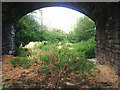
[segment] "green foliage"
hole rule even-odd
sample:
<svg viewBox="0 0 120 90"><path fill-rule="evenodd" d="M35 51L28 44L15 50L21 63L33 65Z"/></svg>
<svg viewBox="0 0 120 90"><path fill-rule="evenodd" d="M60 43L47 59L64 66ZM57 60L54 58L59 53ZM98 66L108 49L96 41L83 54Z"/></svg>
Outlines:
<svg viewBox="0 0 120 90"><path fill-rule="evenodd" d="M2 90L3 86L0 86L0 90Z"/></svg>
<svg viewBox="0 0 120 90"><path fill-rule="evenodd" d="M79 53L83 52L85 54L86 58L95 58L94 47L94 37L91 38L86 41L82 41L78 43L77 42L74 46L73 45L74 49L73 51Z"/></svg>
<svg viewBox="0 0 120 90"><path fill-rule="evenodd" d="M35 17L31 14L27 14L29 15L26 15L19 20L16 24L15 29L15 36L16 40L15 43L17 47L21 45L22 43L23 46L27 44L32 41L42 41L43 39L42 35L41 35L46 29L47 31L47 27L39 24L34 18Z"/></svg>
<svg viewBox="0 0 120 90"><path fill-rule="evenodd" d="M29 65L30 60L25 57L18 57L11 59L11 64L12 62L13 66L20 66L27 69L29 68L30 64Z"/></svg>
<svg viewBox="0 0 120 90"><path fill-rule="evenodd" d="M65 34L62 30L54 29L52 30L46 30L42 35L44 39L44 40L48 41L52 43L55 43L59 41L64 41L66 39L66 35Z"/></svg>
<svg viewBox="0 0 120 90"><path fill-rule="evenodd" d="M31 42L34 43L33 46L34 47L28 48L26 47L27 45L24 47L21 46L21 48L27 48L28 52L30 52L30 55L23 56L14 58L15 59L11 59L11 63L15 66L20 66L27 69L31 65L30 61L35 64L36 63L40 63L42 67L38 69L40 72L44 72L41 74L44 76L51 75L51 76L56 73L57 73L56 78L57 79L55 83L56 88L58 86L60 81L62 77L63 76L69 74L70 71L77 71L82 74L82 75L85 79L87 76L86 72L87 74L94 77L97 76L91 73L91 69L97 70L99 74L100 72L100 70L96 68L94 68L94 63L90 61L87 60L88 57L91 57L92 54L90 56L89 53L94 53L90 51L92 50L93 46L88 44L94 43L94 38L90 38L90 39L86 41L82 41L78 43L75 44L71 43L60 42L56 43L50 43L45 41L39 42ZM23 53L26 51L24 50L21 52ZM71 51L70 47L73 48ZM35 68L32 69L35 70ZM92 48L90 47L92 46ZM21 50L23 49L19 49Z"/></svg>
<svg viewBox="0 0 120 90"><path fill-rule="evenodd" d="M74 29L77 37L77 41L86 40L90 38L90 37L94 35L94 22L86 16L84 16L84 17L79 19L75 28L76 29Z"/></svg>
<svg viewBox="0 0 120 90"><path fill-rule="evenodd" d="M75 31L70 31L68 35L67 34L67 39L68 39L70 43L75 43L76 41L76 35Z"/></svg>
<svg viewBox="0 0 120 90"><path fill-rule="evenodd" d="M55 73L58 73L57 77L58 75L57 79L59 79L59 81L57 80L58 82L55 83L58 83L60 80L60 78L65 75L70 71L79 71L80 74L81 72L84 78L88 77L86 76L88 75L84 72L86 72L90 75L94 77L95 77L95 75L91 73L91 69L94 69L94 63L90 61L87 61L83 53L79 54L81 53L78 54L74 52L73 52L66 47L62 47L61 49L58 49L58 42L57 44L49 49L47 49L46 54L47 55L43 55L39 54L40 55L40 59L39 57L40 61L42 61L43 62L42 67L43 68L39 68L39 70L44 72L43 74L44 76L49 75L51 75ZM47 52L52 52L48 54Z"/></svg>
<svg viewBox="0 0 120 90"><path fill-rule="evenodd" d="M42 66L42 68L39 68L39 71L42 71L44 76L48 75L49 73L52 77L52 74L57 72L58 73L58 77L56 81L56 86L61 79L60 78L71 71L80 71L78 72L83 74L82 75L85 79L87 76L86 72L93 77L97 76L91 73L91 69L97 70L99 74L100 72L100 70L96 68L94 68L94 63L86 60L88 59L86 58L93 58L95 57L94 50L94 22L86 16L79 18L75 27L74 26L74 30L67 34L66 34L61 30L55 29L51 30L47 30L47 27L39 24L34 18L34 17L32 14L32 13L36 13L34 12L33 12L30 14L28 14L20 19L16 24L15 31L16 35L16 42L15 40L16 46L16 54L18 57L11 59L11 63L15 66L20 66L27 69L32 64L30 63L34 63L35 66L37 62L40 62ZM32 69L35 70L35 68Z"/></svg>
<svg viewBox="0 0 120 90"><path fill-rule="evenodd" d="M7 88L4 86L0 86L0 90L9 90L9 88Z"/></svg>
<svg viewBox="0 0 120 90"><path fill-rule="evenodd" d="M31 14L27 14L29 15L26 15L19 20L16 24L15 31L15 36L16 40L15 41L16 47L18 47L22 44L23 46L27 44L32 41L34 42L37 41L41 41L45 40L43 41L48 41L52 43L55 43L59 41L63 41L67 39L66 34L65 35L64 31L56 29L51 30L47 30L47 27L43 25L41 25L35 20L33 15Z"/></svg>
<svg viewBox="0 0 120 90"><path fill-rule="evenodd" d="M81 40L85 40L84 41L89 39L90 38L94 36L94 23L91 19L86 16L82 17L80 17L77 22L76 26L74 26L74 30L70 32L67 36L69 41L72 43L73 41L73 43L76 42L80 42Z"/></svg>
<svg viewBox="0 0 120 90"><path fill-rule="evenodd" d="M93 69L98 71L99 74L101 71L99 69L95 68Z"/></svg>
<svg viewBox="0 0 120 90"><path fill-rule="evenodd" d="M15 52L16 50L15 55L23 57L25 57L29 55L30 55L30 53L27 48L23 47L22 48L22 43L20 46L15 48Z"/></svg>

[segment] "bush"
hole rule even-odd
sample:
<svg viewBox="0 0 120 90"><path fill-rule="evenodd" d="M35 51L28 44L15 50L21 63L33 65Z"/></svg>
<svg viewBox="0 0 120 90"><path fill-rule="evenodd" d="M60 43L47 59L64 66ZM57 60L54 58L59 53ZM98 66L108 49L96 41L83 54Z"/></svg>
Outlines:
<svg viewBox="0 0 120 90"><path fill-rule="evenodd" d="M79 71L79 73L83 73L82 74L85 79L87 75L85 73L86 71L89 75L94 76L96 75L91 74L91 69L94 68L93 65L94 67L94 63L86 60L86 58L85 58L83 53L76 54L72 52L67 48L62 47L62 49L57 49L59 48L55 47L51 49L53 49L52 55L41 56L40 59L41 62L42 60L43 64L42 68L39 68L39 70L44 72L43 75L46 75L51 74L51 75L55 73L59 73L56 76L56 82L55 86L56 85L55 87L57 87L59 83L59 82L61 79L61 77L67 74L69 73L67 72L74 71Z"/></svg>
<svg viewBox="0 0 120 90"><path fill-rule="evenodd" d="M17 57L11 60L11 63L15 66L20 66L24 68L29 68L30 65L30 61L34 63L40 62L42 66L43 67L38 69L43 72L43 75L51 75L49 76L55 75L55 76L56 80L53 78L52 77L53 82L55 82L54 86L57 87L58 87L60 81L63 76L68 74L72 71L77 71L82 74L82 75L85 79L87 76L86 72L87 73L92 76L95 77L95 75L91 74L91 69L95 69L99 71L99 70L93 67L94 65L94 63L90 61L87 60L87 58L91 57L92 54L93 56L93 51L92 51L94 47L94 38L92 38L86 41L82 41L78 43L74 44L76 45L70 43L66 43L62 42L54 44L48 43L49 44L44 44L44 40L43 42L33 42L35 43L33 47L28 49L28 52L30 52L30 56L25 55L23 58L24 55L20 54L22 57ZM21 46L22 47L18 47L21 48L22 53L26 52L25 51L25 48ZM72 47L73 49L74 50L70 50L69 47ZM61 48L58 47L61 46ZM56 75L54 74L58 74Z"/></svg>
<svg viewBox="0 0 120 90"><path fill-rule="evenodd" d="M46 30L47 30L47 27L43 25L41 25L37 22L39 21L36 21L33 14L31 13L30 13L24 16L20 19L18 21L15 26L15 39L16 37L15 43L17 47L21 45L19 44L23 44L23 46L27 44L32 41L41 41L45 39L42 37L42 33Z"/></svg>
<svg viewBox="0 0 120 90"><path fill-rule="evenodd" d="M86 57L89 58L95 58L95 55L94 46L95 48L94 43L94 37L93 37L89 39L88 39L86 43L87 47L86 50L85 54L86 52Z"/></svg>
<svg viewBox="0 0 120 90"><path fill-rule="evenodd" d="M25 57L30 55L30 51L29 53L28 48L22 47L22 43L20 46L15 48L15 56L18 56Z"/></svg>
<svg viewBox="0 0 120 90"><path fill-rule="evenodd" d="M30 60L24 57L18 57L11 59L11 63L13 64L13 66L17 67L15 66L20 66L27 69L29 68L30 64L29 65Z"/></svg>
<svg viewBox="0 0 120 90"><path fill-rule="evenodd" d="M74 46L73 44L74 50L74 52L81 53L81 52L85 54L86 58L95 58L94 47L94 37L91 38L86 41L82 41L78 43L77 42Z"/></svg>

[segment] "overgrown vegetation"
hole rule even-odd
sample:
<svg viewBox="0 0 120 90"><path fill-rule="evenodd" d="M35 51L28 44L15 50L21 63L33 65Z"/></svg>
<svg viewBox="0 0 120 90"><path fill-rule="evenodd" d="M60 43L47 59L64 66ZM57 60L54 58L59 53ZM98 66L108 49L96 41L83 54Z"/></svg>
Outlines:
<svg viewBox="0 0 120 90"><path fill-rule="evenodd" d="M83 40L85 41L94 36L94 27L95 27L94 23L91 19L86 16L82 17L81 17L77 20L77 24L74 26L74 30L69 33L68 35L68 39L71 43L78 42L79 42Z"/></svg>
<svg viewBox="0 0 120 90"><path fill-rule="evenodd" d="M23 55L23 57L17 57L11 60L11 63L15 66L21 66L26 69L29 68L30 64L34 63L34 64L38 63L43 67L38 70L45 73L41 73L45 76L49 76L54 77L51 82L54 82L54 87L58 87L60 81L63 76L68 74L72 71L77 71L82 74L82 75L85 79L87 76L85 72L86 72L90 75L94 77L96 76L93 74L91 74L91 69L95 69L99 71L97 72L101 72L98 69L93 67L94 65L94 63L90 61L87 61L87 59L85 53L90 53L89 52L89 50L87 51L86 49L82 48L81 51L79 51L80 49L81 48L73 50L69 48L70 47L72 48L73 45L74 48L74 45L67 44L67 46L64 42L63 44L59 42L60 43L52 44L46 44L45 46L43 42L40 43L36 42L32 47L27 50L29 51L24 51L24 55L23 53L19 56ZM26 54L26 52L30 52L30 55L24 57ZM77 51L76 53L73 51ZM82 50L83 52L83 53L81 52Z"/></svg>
<svg viewBox="0 0 120 90"><path fill-rule="evenodd" d="M46 26L40 25L39 25L37 21L34 20L34 16L31 14L29 14L20 19L16 25L16 53L17 57L11 60L11 63L15 66L21 66L26 69L29 68L32 63L38 63L43 67L38 69L42 72L44 72L43 75L57 76L56 80L53 79L55 88L56 87L58 87L62 76L66 75L64 74L69 74L70 71L77 71L80 73L82 73L83 78L87 77L86 72L90 75L94 77L96 76L92 74L91 73L91 69L96 69L99 73L100 71L96 68L94 68L94 63L90 61L86 60L89 58L93 58L95 57L94 52L94 22L86 16L79 18L76 25L73 30L69 33L67 34L61 30L56 29L50 30L48 30Z"/></svg>

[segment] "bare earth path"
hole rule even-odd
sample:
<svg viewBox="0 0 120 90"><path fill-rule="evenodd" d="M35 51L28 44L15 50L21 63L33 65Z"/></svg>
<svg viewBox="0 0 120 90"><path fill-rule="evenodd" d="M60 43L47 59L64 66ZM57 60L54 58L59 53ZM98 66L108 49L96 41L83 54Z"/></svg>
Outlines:
<svg viewBox="0 0 120 90"><path fill-rule="evenodd" d="M6 87L18 87L16 88L23 87L32 88L36 87L45 88L51 88L52 86L52 84L50 82L50 78L48 77L42 76L40 71L38 70L41 66L39 64L30 66L30 68L29 69L25 69L21 67L13 67L13 66L10 62L10 58L14 58L14 56L10 55L3 55L2 58L2 85ZM97 65L99 66L94 66L101 70L101 72L97 74L96 72L92 72L96 74L96 77L94 78L89 76L87 79L82 78L80 74L77 72L72 72L62 78L60 84L59 83L59 88L118 88L118 80L119 78L115 71L109 67L104 65Z"/></svg>

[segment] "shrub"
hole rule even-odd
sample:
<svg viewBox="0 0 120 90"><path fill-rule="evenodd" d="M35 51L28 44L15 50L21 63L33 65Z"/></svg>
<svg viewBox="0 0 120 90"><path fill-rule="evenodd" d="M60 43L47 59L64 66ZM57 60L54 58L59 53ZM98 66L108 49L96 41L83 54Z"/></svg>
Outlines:
<svg viewBox="0 0 120 90"><path fill-rule="evenodd" d="M94 48L94 38L93 37L91 38L86 41L82 41L74 45L73 44L74 50L74 52L81 53L81 52L85 54L86 58L94 58L95 57Z"/></svg>
<svg viewBox="0 0 120 90"><path fill-rule="evenodd" d="M78 43L74 44L68 43L58 43L54 44L48 43L49 44L44 44L44 42L35 42L34 46L33 47L28 49L28 51L30 54L28 57L26 54L24 58L22 54L22 57L17 57L11 60L11 63L15 66L22 66L24 68L29 68L30 64L29 61L32 61L34 63L40 62L42 66L43 67L38 69L43 72L43 75L50 75L51 77L54 75L56 79L55 81L52 77L52 81L52 82L56 82L53 85L57 88L62 77L63 76L68 74L72 71L77 71L82 74L82 75L85 79L87 76L86 72L87 73L92 76L95 77L95 75L91 74L91 69L96 69L92 66L94 66L94 63L90 61L86 60L92 55L93 55L93 51L92 51L94 47L94 38L92 38L86 41L82 41ZM22 52L25 52L25 48L21 46L21 48L20 46ZM72 47L73 49L74 50L70 50L69 47ZM60 50L59 47L59 46L61 46ZM99 73L99 71L97 68L96 71L97 69ZM57 72L57 76L56 74Z"/></svg>
<svg viewBox="0 0 120 90"><path fill-rule="evenodd" d="M18 56L25 57L30 55L30 53L28 49L29 48L22 47L22 43L19 47L15 47L15 56Z"/></svg>
<svg viewBox="0 0 120 90"><path fill-rule="evenodd" d="M12 59L11 58L11 62L13 65L13 66L17 67L15 66L20 66L27 69L28 67L29 69L30 63L29 64L30 60L24 57L17 57Z"/></svg>
<svg viewBox="0 0 120 90"><path fill-rule="evenodd" d="M56 74L55 76L57 80L55 80L53 79L54 83L55 81L55 87L57 87L58 86L62 76L66 75L69 71L79 71L80 74L81 72L84 78L88 75L85 74L85 71L92 76L96 76L92 74L91 73L91 69L95 67L93 67L94 65L94 63L86 60L86 59L83 53L79 54L81 53L77 54L73 53L67 48L57 49L57 47L53 48L53 50L52 55L41 56L40 59L43 63L43 64L42 68L39 68L39 70L44 72L43 75L47 75L50 74L52 75L58 72L57 76Z"/></svg>

